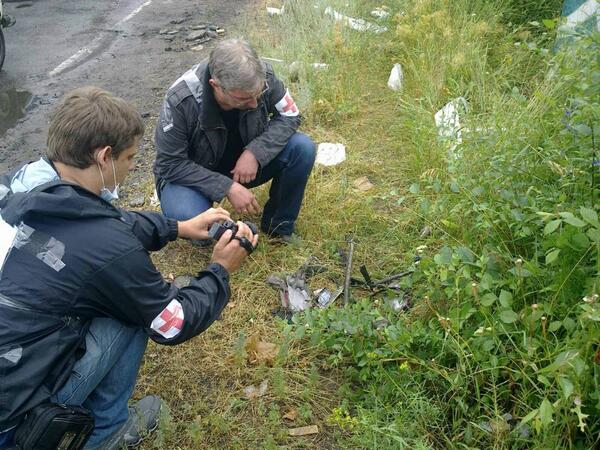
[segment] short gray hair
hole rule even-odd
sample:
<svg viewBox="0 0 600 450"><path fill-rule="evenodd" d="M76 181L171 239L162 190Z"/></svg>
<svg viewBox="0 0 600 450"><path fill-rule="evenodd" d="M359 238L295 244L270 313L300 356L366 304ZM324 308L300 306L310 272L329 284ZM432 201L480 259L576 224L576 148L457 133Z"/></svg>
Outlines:
<svg viewBox="0 0 600 450"><path fill-rule="evenodd" d="M266 77L265 69L256 52L247 41L238 38L221 41L211 52L209 62L209 68L211 76L220 86L224 90L238 89L245 91L251 91L255 89L265 81Z"/></svg>

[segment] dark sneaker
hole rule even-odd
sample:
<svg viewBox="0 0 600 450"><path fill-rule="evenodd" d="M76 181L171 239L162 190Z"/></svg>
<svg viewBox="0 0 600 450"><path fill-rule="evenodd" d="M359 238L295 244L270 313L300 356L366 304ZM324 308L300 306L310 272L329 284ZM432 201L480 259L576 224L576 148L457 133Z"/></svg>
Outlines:
<svg viewBox="0 0 600 450"><path fill-rule="evenodd" d="M301 239L299 235L293 233L289 235L273 234L267 235L270 241L275 244L294 245L298 245L301 243Z"/></svg>
<svg viewBox="0 0 600 450"><path fill-rule="evenodd" d="M158 420L162 402L157 396L147 396L137 402L132 406L129 407L129 417L121 427L101 443L95 446L86 445L83 450L118 450L128 447L134 447L140 444L143 438L147 436L158 427Z"/></svg>
<svg viewBox="0 0 600 450"><path fill-rule="evenodd" d="M123 444L129 448L134 447L140 444L144 438L157 429L162 402L160 398L156 396L150 395L141 399L129 408L129 418L123 431Z"/></svg>
<svg viewBox="0 0 600 450"><path fill-rule="evenodd" d="M261 228L262 233L268 237L269 241L275 244L298 245L301 243L301 239L299 235L295 233L287 234L282 234L275 231L269 231L264 228Z"/></svg>

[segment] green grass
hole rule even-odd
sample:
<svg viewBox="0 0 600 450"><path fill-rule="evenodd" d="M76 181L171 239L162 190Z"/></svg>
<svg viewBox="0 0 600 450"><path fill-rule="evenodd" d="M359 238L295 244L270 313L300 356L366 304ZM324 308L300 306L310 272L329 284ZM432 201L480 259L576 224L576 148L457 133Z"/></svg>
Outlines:
<svg viewBox="0 0 600 450"><path fill-rule="evenodd" d="M304 242L297 247L276 247L265 241L233 278L233 306L205 334L177 348L149 347L139 390L160 393L170 406L171 420L164 420L156 446L164 448L592 448L598 444L600 367L595 360L600 341L598 304L580 300L599 292L598 171L590 164L597 150L598 84L597 37L584 41L574 59L551 55L555 32L538 23L558 16L561 2L444 0L389 1L390 18L379 22L390 29L382 34L356 32L322 14L327 4L345 15L367 18L378 2L290 0L282 17L267 18L261 11L243 28L261 55L285 61L272 64L287 83L305 118L302 129L319 142L343 142L347 149L348 161L333 168L314 167L298 226ZM298 315L290 326L271 317L279 295L263 282L270 273L294 272L308 256L315 255L328 271L310 279L311 286L335 288L344 277L337 253L350 233L356 241L354 268L364 264L375 279L415 266L416 273L401 283L414 305L409 314L394 314L381 296L373 298L358 288L352 289L352 305ZM448 143L439 140L432 115L447 102L462 95L470 105L462 120L464 141L457 160L448 157ZM210 258L185 243L175 243L154 258L161 270L176 275L198 271ZM273 366L249 364L244 349L250 335L282 346ZM406 77L403 90L395 93L385 86L392 64L401 63ZM243 388L269 379L267 395L255 400L244 399ZM319 435L288 437L287 428L318 424ZM354 180L366 175L375 186L364 193L353 186ZM383 316L391 323L382 330L372 325ZM282 417L291 409L298 414L293 422ZM314 62L329 64L327 70L313 70ZM420 264L413 266L414 256L422 245ZM268 189L261 188L258 197L264 203ZM425 225L432 233L421 237Z"/></svg>

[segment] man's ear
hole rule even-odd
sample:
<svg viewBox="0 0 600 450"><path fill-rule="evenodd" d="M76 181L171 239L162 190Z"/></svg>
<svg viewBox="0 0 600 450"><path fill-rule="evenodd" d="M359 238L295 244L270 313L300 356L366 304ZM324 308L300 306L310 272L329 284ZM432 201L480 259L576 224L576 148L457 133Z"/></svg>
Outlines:
<svg viewBox="0 0 600 450"><path fill-rule="evenodd" d="M214 89L219 87L218 83L213 79L212 78L208 80L209 83L212 88Z"/></svg>
<svg viewBox="0 0 600 450"><path fill-rule="evenodd" d="M109 163L112 156L112 147L110 146L106 146L104 147L100 147L95 150L95 159L96 161L101 167Z"/></svg>

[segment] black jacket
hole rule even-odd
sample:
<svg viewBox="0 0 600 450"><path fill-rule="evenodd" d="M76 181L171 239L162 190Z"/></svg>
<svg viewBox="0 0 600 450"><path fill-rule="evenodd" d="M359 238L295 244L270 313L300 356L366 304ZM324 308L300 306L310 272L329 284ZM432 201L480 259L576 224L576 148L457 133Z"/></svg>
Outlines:
<svg viewBox="0 0 600 450"><path fill-rule="evenodd" d="M0 432L17 423L25 412L47 399L60 388L83 350L84 338L91 319L97 317L111 317L133 327L144 328L152 339L161 344L176 344L192 338L204 330L219 316L230 295L228 272L219 264L211 264L187 287L180 289L164 281L152 262L148 252L159 249L177 237L177 223L156 213L127 212L119 210L84 188L60 181L42 185L28 193L6 193L6 188L0 184L0 215L5 222L20 229L5 260L0 254ZM180 332L169 338L151 328L153 322L174 299L183 309L183 323L179 323Z"/></svg>
<svg viewBox="0 0 600 450"><path fill-rule="evenodd" d="M154 169L158 193L167 182L195 188L214 201L219 201L227 195L232 183L232 179L215 171L225 151L227 139L227 130L221 118L221 111L214 97L212 89L208 82L210 75L206 61L189 70L169 88L162 106L155 133L155 141L157 154ZM263 62L266 70L268 90L259 98L257 108L240 112L240 133L244 146L253 153L261 167L265 166L280 153L299 126L301 118L297 108L283 84L275 75L271 66Z"/></svg>

